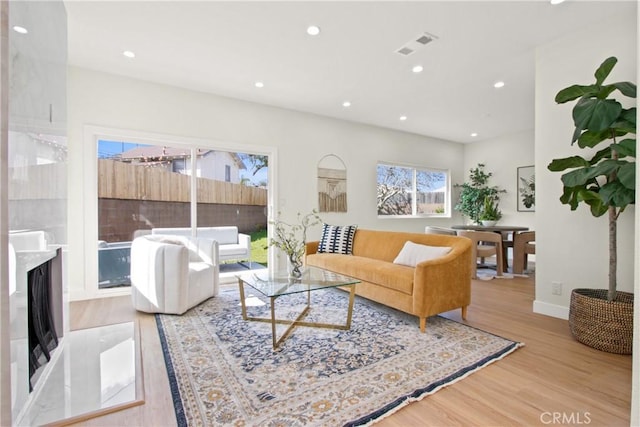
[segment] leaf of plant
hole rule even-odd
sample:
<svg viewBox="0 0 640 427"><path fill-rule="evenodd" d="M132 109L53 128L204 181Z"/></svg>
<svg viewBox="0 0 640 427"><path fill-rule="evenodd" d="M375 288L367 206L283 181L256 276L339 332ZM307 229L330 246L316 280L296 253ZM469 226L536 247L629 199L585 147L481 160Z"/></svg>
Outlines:
<svg viewBox="0 0 640 427"><path fill-rule="evenodd" d="M607 176L618 170L623 162L609 159L610 160L605 160L598 163L593 166L574 170L565 174L561 177L563 184L570 187L581 186L585 186L592 180L599 176Z"/></svg>
<svg viewBox="0 0 640 427"><path fill-rule="evenodd" d="M591 166L589 162L583 158L579 156L573 156L565 158L559 159L555 159L546 167L551 171L556 172L563 171L567 169L581 167L586 167Z"/></svg>
<svg viewBox="0 0 640 427"><path fill-rule="evenodd" d="M628 156L636 158L636 139L624 139L618 143L610 145L609 149L615 149L620 157L624 157Z"/></svg>
<svg viewBox="0 0 640 427"><path fill-rule="evenodd" d="M577 199L585 203L590 206L590 210L593 216L598 217L602 215L607 212L607 206L603 202L601 196L596 192L584 189L580 189L578 192Z"/></svg>
<svg viewBox="0 0 640 427"><path fill-rule="evenodd" d="M618 171L617 176L620 182L626 189L635 190L636 186L636 166L635 162L631 163L627 163L621 166Z"/></svg>
<svg viewBox="0 0 640 427"><path fill-rule="evenodd" d="M559 91L555 98L555 102L561 104L570 101L574 100L583 96L592 96L598 93L598 87L594 85L585 86L581 85L573 85Z"/></svg>
<svg viewBox="0 0 640 427"><path fill-rule="evenodd" d="M562 196L560 198L561 203L570 205L571 210L576 210L579 203L577 196L577 192L580 188L570 187L564 187Z"/></svg>
<svg viewBox="0 0 640 427"><path fill-rule="evenodd" d="M593 147L599 143L610 138L612 133L607 129L599 132L587 131L581 134L578 139L578 144L580 148Z"/></svg>
<svg viewBox="0 0 640 427"><path fill-rule="evenodd" d="M636 98L636 86L634 83L628 82L618 82L613 84L623 95L633 98Z"/></svg>
<svg viewBox="0 0 640 427"><path fill-rule="evenodd" d="M572 136L571 143L572 146L580 137L584 129L581 127L576 126L576 127Z"/></svg>
<svg viewBox="0 0 640 427"><path fill-rule="evenodd" d="M624 164L628 162L610 159L601 162L593 166L590 171L590 175L594 178L598 176L607 176L616 171Z"/></svg>
<svg viewBox="0 0 640 427"><path fill-rule="evenodd" d="M617 62L617 58L612 56L604 60L602 64L598 68L595 73L596 81L596 85L601 85L608 76L613 68Z"/></svg>
<svg viewBox="0 0 640 427"><path fill-rule="evenodd" d="M615 100L601 99L592 99L582 98L576 105L573 110L573 116L576 127L596 132L599 132L609 128L611 124L618 119L622 110L621 104Z"/></svg>
<svg viewBox="0 0 640 427"><path fill-rule="evenodd" d="M601 189L599 193L602 198L604 204L619 207L625 207L629 204L634 202L635 198L635 191L627 188L619 181L616 180L605 184Z"/></svg>
<svg viewBox="0 0 640 427"><path fill-rule="evenodd" d="M633 108L625 109L623 110L620 116L622 120L623 119L633 124L635 128L637 115L636 107L631 107Z"/></svg>
<svg viewBox="0 0 640 427"><path fill-rule="evenodd" d="M599 99L606 99L612 92L616 90L616 87L613 85L607 85L601 87L596 96Z"/></svg>
<svg viewBox="0 0 640 427"><path fill-rule="evenodd" d="M597 152L590 161L590 165L594 165L596 164L603 159L607 158L611 158L611 150L614 144L611 145Z"/></svg>
<svg viewBox="0 0 640 427"><path fill-rule="evenodd" d="M630 133L635 134L636 128L635 123L633 123L623 119L619 119L612 123L611 128L615 133L616 136L621 136Z"/></svg>

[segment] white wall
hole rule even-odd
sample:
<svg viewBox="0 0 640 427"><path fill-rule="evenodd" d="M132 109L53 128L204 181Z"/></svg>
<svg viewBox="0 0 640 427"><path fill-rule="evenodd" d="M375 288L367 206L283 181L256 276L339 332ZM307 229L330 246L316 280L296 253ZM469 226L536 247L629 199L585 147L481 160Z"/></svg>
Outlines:
<svg viewBox="0 0 640 427"><path fill-rule="evenodd" d="M321 215L326 222L340 224L356 224L362 228L415 231L422 232L427 223L445 225L461 221L457 213L453 219L378 219L376 208L376 164L380 160L449 169L454 183L464 180L463 159L463 145L446 141L236 100L78 68L70 67L68 77L69 165L70 180L69 197L71 206L89 206L95 204L95 184L81 179L96 166L87 159L85 151L94 149L84 144L86 125L124 129L210 141L214 149L217 141L277 148L277 198L273 212L281 211L285 217L294 218L296 213L309 211L317 206L317 163L325 154L334 153L345 162L347 169L348 212ZM71 227L69 239L75 257L69 263L79 267L70 272L69 280L73 298L81 298L87 280L93 277L84 270L86 263L82 259L87 243L86 235L97 240L96 219L92 218L85 222L81 209L69 212ZM319 238L319 228L312 230L311 237ZM88 245L86 251L93 251L95 246Z"/></svg>
<svg viewBox="0 0 640 427"><path fill-rule="evenodd" d="M556 92L575 83L590 84L595 81L593 74L602 61L609 56L617 56L619 61L608 81L636 81L637 41L636 16L630 15L607 21L589 29L555 41L538 49L536 64L536 92L535 157L537 185L536 238L536 299L533 311L567 318L571 289L580 287L591 288L606 288L608 283L608 238L607 215L595 219L584 205L573 212L558 201L561 191L560 173L549 172L546 167L552 159L581 153L580 149L570 144L574 127L571 117L572 104L557 105L554 101ZM620 217L618 224L618 290L633 291L634 245L634 207L630 207ZM559 296L551 295L551 281L557 281L563 283L563 294Z"/></svg>
<svg viewBox="0 0 640 427"><path fill-rule="evenodd" d="M468 181L469 170L476 167L480 163L485 165L484 170L493 174L489 181L489 186L497 186L507 191L501 195L499 206L503 216L499 224L525 226L531 230L535 230L535 212L517 212L517 167L534 165L534 134L532 130L491 139L466 145L464 155L465 181Z"/></svg>

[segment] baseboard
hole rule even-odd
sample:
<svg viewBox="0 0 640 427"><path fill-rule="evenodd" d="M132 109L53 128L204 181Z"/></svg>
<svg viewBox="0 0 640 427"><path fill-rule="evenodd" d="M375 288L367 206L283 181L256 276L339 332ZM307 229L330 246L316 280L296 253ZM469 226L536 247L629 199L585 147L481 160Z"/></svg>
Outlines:
<svg viewBox="0 0 640 427"><path fill-rule="evenodd" d="M533 312L536 313L558 318L568 320L569 316L569 308L564 306L557 305L544 302L538 300L534 300L533 307Z"/></svg>

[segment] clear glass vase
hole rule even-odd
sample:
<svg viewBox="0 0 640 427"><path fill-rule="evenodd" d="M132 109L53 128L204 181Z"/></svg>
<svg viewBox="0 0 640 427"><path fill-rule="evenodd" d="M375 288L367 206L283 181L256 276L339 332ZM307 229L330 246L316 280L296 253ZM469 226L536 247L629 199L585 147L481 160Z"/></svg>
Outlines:
<svg viewBox="0 0 640 427"><path fill-rule="evenodd" d="M303 266L302 259L299 257L292 256L288 256L287 268L288 276L291 278L298 279L302 276L304 268Z"/></svg>

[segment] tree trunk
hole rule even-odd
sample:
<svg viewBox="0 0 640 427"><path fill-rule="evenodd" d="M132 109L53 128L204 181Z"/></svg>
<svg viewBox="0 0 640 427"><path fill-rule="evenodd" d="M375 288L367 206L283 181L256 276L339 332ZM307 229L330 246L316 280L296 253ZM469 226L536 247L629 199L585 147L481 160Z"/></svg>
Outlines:
<svg viewBox="0 0 640 427"><path fill-rule="evenodd" d="M616 299L617 278L617 215L616 208L610 205L608 209L609 223L609 276L608 297L608 301L612 301Z"/></svg>
<svg viewBox="0 0 640 427"><path fill-rule="evenodd" d="M616 299L617 279L617 221L618 213L616 207L609 205L608 209L609 227L609 274L608 297L608 301L613 301ZM617 180L617 174L614 170L608 178L608 182L613 182ZM617 150L613 149L611 151L611 156L613 160L618 160L619 156ZM615 134L613 132L612 137L615 143Z"/></svg>

